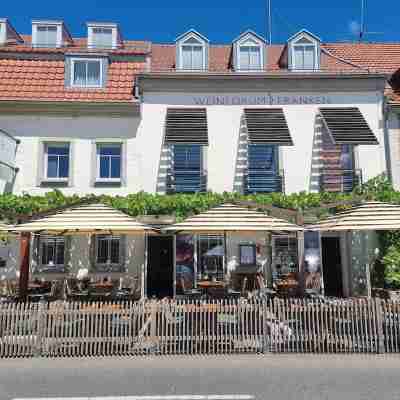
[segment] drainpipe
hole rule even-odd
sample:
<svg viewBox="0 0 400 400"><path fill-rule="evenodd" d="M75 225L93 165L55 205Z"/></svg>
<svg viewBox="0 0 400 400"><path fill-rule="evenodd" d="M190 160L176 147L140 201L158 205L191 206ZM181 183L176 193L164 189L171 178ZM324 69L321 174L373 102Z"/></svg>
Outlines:
<svg viewBox="0 0 400 400"><path fill-rule="evenodd" d="M388 125L390 112L390 108L385 99L384 98L382 106L383 122L384 143L384 147L386 162L387 175L391 182L393 182L392 169L392 159L390 151L391 146L390 141L389 130Z"/></svg>

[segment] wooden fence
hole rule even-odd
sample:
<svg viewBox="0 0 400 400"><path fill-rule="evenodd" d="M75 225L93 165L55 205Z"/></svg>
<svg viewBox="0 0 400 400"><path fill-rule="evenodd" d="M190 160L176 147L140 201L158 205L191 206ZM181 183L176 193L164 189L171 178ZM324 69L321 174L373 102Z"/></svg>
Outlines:
<svg viewBox="0 0 400 400"><path fill-rule="evenodd" d="M220 354L250 352L257 353L275 352L324 353L350 352L369 353L400 352L400 303L378 300L341 300L319 301L296 299L260 301L235 300L179 301L146 301L122 303L108 302L86 303L79 302L17 303L0 305L0 357L54 356L86 356L168 354Z"/></svg>

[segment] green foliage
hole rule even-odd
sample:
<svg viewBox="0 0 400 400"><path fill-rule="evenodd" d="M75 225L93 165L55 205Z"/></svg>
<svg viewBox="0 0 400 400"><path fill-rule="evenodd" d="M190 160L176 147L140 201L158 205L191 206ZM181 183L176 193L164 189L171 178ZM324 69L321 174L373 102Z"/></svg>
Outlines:
<svg viewBox="0 0 400 400"><path fill-rule="evenodd" d="M90 195L80 196L76 195L68 196L56 189L41 196L35 196L27 194L19 195L8 194L0 195L0 219L15 223L21 218L25 218L38 213L84 201L103 202L112 206L132 216L145 215L175 215L178 221L186 217L206 210L212 207L226 202L239 201L251 201L261 205L272 205L277 207L295 210L313 214L318 218L325 214L320 211L316 212L312 210L330 203L358 201L362 199L382 201L400 204L400 193L394 190L390 181L383 175L370 180L350 194L345 194L325 192L321 193L309 193L303 192L287 195L280 193L249 195L243 195L236 193L217 193L161 195L141 192L122 196L100 196ZM382 276L380 280L393 287L400 287L400 232L380 232ZM339 205L336 209L344 208Z"/></svg>
<svg viewBox="0 0 400 400"><path fill-rule="evenodd" d="M385 254L382 259L382 262L385 268L385 272L384 277L386 286L397 289L400 288L400 248L398 240L397 242L389 246Z"/></svg>
<svg viewBox="0 0 400 400"><path fill-rule="evenodd" d="M26 193L22 195L5 194L0 196L0 219L5 219L13 221L20 217L28 216L41 212L83 201L103 202L112 206L133 216L144 215L175 215L179 219L204 211L219 204L232 201L251 201L261 205L271 205L282 208L312 212L313 208L322 206L326 204L344 201L351 201L357 199L374 199L382 201L388 201L400 204L400 192L394 191L390 182L385 176L380 176L369 181L351 194L346 194L326 192L318 193L309 193L303 192L287 195L280 193L249 195L242 195L238 193L226 193L218 194L210 192L199 194L184 194L166 195L150 194L142 192L130 194L126 196L111 196L107 195L101 196L90 195L80 196L76 195L68 196L57 190L52 191L40 196L34 196Z"/></svg>

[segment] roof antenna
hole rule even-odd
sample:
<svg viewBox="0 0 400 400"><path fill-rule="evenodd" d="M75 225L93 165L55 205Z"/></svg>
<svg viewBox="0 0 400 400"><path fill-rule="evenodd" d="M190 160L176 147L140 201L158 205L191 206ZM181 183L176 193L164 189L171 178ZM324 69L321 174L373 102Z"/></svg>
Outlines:
<svg viewBox="0 0 400 400"><path fill-rule="evenodd" d="M381 35L385 32L376 32L366 31L365 17L366 13L366 0L361 0L361 19L359 37L359 42L361 43L363 40L365 35Z"/></svg>
<svg viewBox="0 0 400 400"><path fill-rule="evenodd" d="M365 0L361 0L361 19L359 37L359 41L362 42L364 36L365 30L365 9L366 3L365 5Z"/></svg>
<svg viewBox="0 0 400 400"><path fill-rule="evenodd" d="M271 46L272 43L272 18L271 1L273 0L268 0L268 41Z"/></svg>

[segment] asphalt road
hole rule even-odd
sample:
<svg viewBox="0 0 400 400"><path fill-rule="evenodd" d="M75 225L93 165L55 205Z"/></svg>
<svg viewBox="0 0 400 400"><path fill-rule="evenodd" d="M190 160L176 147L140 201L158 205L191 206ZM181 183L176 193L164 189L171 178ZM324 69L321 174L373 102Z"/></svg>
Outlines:
<svg viewBox="0 0 400 400"><path fill-rule="evenodd" d="M204 395L200 399L212 399L211 395L220 395L221 399L236 399L245 398L259 400L263 399L280 400L292 399L301 400L326 400L331 399L350 400L373 400L400 399L400 356L334 355L269 355L265 356L249 355L235 356L199 357L104 358L86 359L30 359L0 360L0 400L32 398L85 398L104 397L108 400L122 396L129 396L133 400L142 399L146 400L163 399L167 395L192 395L186 399L195 399L194 395ZM181 400L185 397L176 397Z"/></svg>

